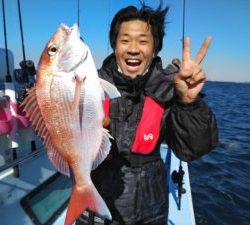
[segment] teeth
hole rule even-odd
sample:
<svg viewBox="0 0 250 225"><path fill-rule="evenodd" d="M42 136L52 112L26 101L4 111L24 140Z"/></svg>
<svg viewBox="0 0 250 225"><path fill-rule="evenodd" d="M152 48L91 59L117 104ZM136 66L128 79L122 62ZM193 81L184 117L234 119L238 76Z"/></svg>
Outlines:
<svg viewBox="0 0 250 225"><path fill-rule="evenodd" d="M134 64L139 64L142 62L138 59L126 59L126 61L125 59L126 63L133 65Z"/></svg>
<svg viewBox="0 0 250 225"><path fill-rule="evenodd" d="M141 61L134 59L130 59L126 61L133 63L137 63Z"/></svg>

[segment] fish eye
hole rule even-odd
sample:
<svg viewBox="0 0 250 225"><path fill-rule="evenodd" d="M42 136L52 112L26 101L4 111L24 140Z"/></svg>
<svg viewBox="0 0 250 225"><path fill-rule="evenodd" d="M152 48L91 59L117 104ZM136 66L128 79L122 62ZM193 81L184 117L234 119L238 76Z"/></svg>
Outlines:
<svg viewBox="0 0 250 225"><path fill-rule="evenodd" d="M56 54L57 53L57 49L56 45L52 44L53 45L49 46L48 51L47 51L50 56L52 56Z"/></svg>

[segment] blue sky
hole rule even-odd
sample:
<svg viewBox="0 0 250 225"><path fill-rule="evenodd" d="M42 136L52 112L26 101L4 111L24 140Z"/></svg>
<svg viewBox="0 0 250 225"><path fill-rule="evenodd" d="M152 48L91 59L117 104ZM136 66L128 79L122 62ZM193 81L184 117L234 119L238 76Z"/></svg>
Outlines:
<svg viewBox="0 0 250 225"><path fill-rule="evenodd" d="M250 82L250 0L186 0L186 15L185 34L191 38L191 48L192 54L194 57L206 36L212 36L213 40L206 57L202 63L209 80L224 81ZM77 22L77 0L20 0L21 4L24 39L26 58L34 61L36 66L44 46L61 23L71 25ZM140 5L139 0L80 0L80 27L82 36L91 49L95 59L97 67L100 67L103 59L113 50L109 47L108 36L109 25L114 14L121 8L128 5ZM182 17L182 0L164 0L163 2L171 7L167 18L166 31L163 50L159 54L162 58L165 66L170 62L172 58L181 57ZM19 67L18 63L22 60L22 49L18 15L17 0L5 0L6 21L7 27L8 48L14 53L15 67ZM4 48L4 41L2 15L2 6L0 6L1 10L0 27L0 48ZM158 6L159 0L145 0L146 4L154 8Z"/></svg>

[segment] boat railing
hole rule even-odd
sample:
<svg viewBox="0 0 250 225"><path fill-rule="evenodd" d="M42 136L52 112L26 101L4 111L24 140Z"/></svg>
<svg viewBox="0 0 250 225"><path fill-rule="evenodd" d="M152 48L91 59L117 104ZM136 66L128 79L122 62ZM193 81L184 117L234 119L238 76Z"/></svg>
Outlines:
<svg viewBox="0 0 250 225"><path fill-rule="evenodd" d="M3 164L5 165L0 166L0 180L4 179L5 177L10 175L12 174L16 177L20 176L19 175L19 169L18 167L27 161L31 159L40 155L45 154L44 147L42 146L40 147L39 147L34 151L29 152L28 154L24 155L21 157L17 159L15 159L10 162ZM14 152L15 150L15 149L13 150ZM11 150L13 149L9 149Z"/></svg>

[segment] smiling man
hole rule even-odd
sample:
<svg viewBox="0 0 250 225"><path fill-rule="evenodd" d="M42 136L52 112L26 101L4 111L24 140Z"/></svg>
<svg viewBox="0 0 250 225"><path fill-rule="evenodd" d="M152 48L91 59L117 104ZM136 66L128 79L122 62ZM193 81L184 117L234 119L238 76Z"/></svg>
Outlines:
<svg viewBox="0 0 250 225"><path fill-rule="evenodd" d="M117 63L121 72L125 75L135 78L138 75L142 75L146 72L150 65L152 61L154 53L154 41L150 26L146 23L140 20L134 20L122 23L117 37L116 44L116 49L115 54Z"/></svg>
<svg viewBox="0 0 250 225"><path fill-rule="evenodd" d="M104 60L102 67L99 71L99 76L115 85L121 93L121 97L111 100L106 108L109 113L111 122L108 128L113 138L110 154L107 158L92 174L93 182L106 202L111 212L113 221L105 221L105 224L120 225L165 225L168 217L168 187L166 183L166 171L160 155L160 146L162 142L167 143L178 157L186 162L199 158L217 145L217 130L215 116L198 95L204 84L206 78L200 64L207 51L211 38L206 39L194 60L190 56L190 39L185 38L182 63L179 68L172 65L163 70L161 58L157 56L162 47L165 25L165 16L168 11L168 7L164 8L160 7L155 10L144 5L139 9L133 6L129 6L120 10L115 16L111 24L109 38L114 52Z"/></svg>

